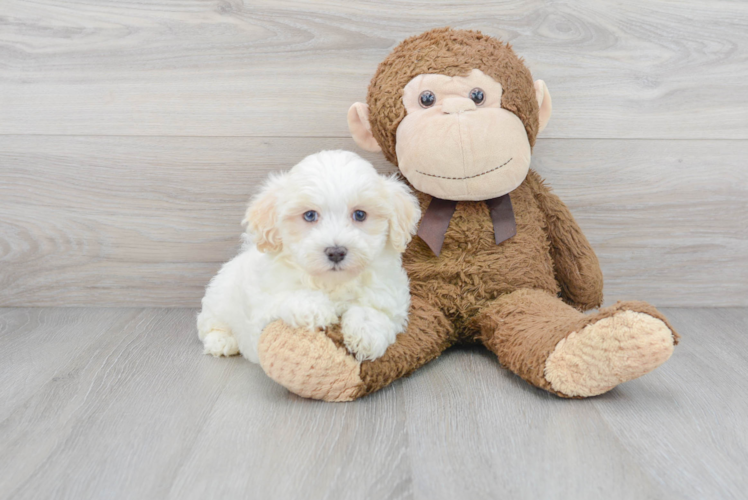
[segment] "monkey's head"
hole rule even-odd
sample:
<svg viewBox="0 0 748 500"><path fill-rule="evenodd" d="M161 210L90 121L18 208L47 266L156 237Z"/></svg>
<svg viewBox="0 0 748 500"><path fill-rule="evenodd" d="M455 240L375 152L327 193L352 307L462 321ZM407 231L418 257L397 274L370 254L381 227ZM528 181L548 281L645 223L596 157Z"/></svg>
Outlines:
<svg viewBox="0 0 748 500"><path fill-rule="evenodd" d="M536 136L546 126L551 114L551 98L543 81L533 82L530 72L509 45L479 32L439 28L405 40L380 64L368 88L367 104L355 103L348 111L348 122L353 138L360 147L373 152L382 151L416 189L436 197L451 200L484 200L504 195L519 186L526 177Z"/></svg>

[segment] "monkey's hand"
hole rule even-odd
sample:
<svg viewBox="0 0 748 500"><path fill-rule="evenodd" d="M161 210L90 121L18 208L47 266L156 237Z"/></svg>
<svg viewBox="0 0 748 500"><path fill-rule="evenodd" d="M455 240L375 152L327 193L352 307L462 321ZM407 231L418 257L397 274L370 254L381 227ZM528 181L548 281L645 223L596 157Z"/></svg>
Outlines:
<svg viewBox="0 0 748 500"><path fill-rule="evenodd" d="M561 289L561 297L565 302L582 311L598 307L602 304L603 277L597 256L581 229L564 203L544 185L537 174L531 171L528 178L535 192L535 197L546 216L548 237L551 243L550 251L554 264L556 279Z"/></svg>

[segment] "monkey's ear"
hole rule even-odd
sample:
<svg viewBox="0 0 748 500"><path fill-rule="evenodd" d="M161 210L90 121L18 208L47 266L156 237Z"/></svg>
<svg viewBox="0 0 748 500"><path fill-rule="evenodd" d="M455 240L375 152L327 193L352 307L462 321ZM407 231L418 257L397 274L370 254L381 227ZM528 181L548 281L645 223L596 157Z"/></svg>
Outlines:
<svg viewBox="0 0 748 500"><path fill-rule="evenodd" d="M358 102L352 105L348 110L347 119L350 132L357 145L363 149L370 152L380 152L381 148L372 134L369 119L369 108L367 104Z"/></svg>
<svg viewBox="0 0 748 500"><path fill-rule="evenodd" d="M544 80L537 80L534 84L536 96L539 107L539 128L538 133L540 133L546 126L552 114L552 102L550 94Z"/></svg>

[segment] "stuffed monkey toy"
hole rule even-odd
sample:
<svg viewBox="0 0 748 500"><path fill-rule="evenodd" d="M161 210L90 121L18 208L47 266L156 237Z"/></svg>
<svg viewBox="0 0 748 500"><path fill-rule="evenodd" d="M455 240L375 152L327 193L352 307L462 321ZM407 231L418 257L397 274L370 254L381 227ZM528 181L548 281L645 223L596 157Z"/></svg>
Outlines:
<svg viewBox="0 0 748 500"><path fill-rule="evenodd" d="M537 134L546 126L551 114L551 97L543 81L533 82L531 74L509 45L479 32L441 28L404 40L379 66L368 89L367 104L355 103L348 112L349 127L356 143L367 151L381 151L399 170L418 195L423 213L417 233L402 258L409 276L412 299L408 327L378 360L359 362L345 349L338 326L322 331L297 330L277 321L264 330L259 346L260 363L269 376L299 396L332 401L352 400L380 389L429 362L456 343L478 342L497 355L499 363L533 385L564 398L580 398L602 394L623 382L642 376L668 360L679 337L665 317L647 302L623 301L591 314L582 313L602 305L602 276L597 257L568 209L529 165Z"/></svg>

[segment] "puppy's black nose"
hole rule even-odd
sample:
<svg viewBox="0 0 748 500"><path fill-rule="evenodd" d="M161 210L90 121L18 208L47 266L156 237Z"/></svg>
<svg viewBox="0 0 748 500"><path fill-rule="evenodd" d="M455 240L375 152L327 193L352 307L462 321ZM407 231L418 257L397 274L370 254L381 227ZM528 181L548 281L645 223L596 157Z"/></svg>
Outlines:
<svg viewBox="0 0 748 500"><path fill-rule="evenodd" d="M325 253L330 261L334 263L339 263L344 259L347 254L347 248L338 246L328 247L325 249Z"/></svg>

